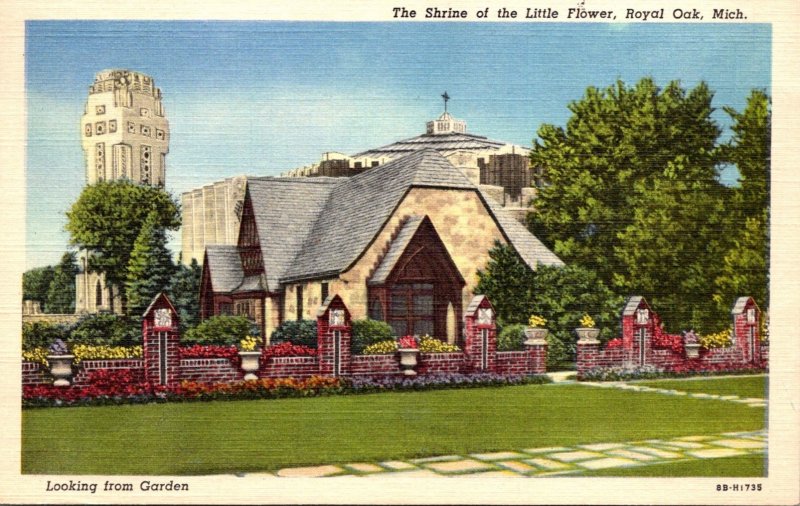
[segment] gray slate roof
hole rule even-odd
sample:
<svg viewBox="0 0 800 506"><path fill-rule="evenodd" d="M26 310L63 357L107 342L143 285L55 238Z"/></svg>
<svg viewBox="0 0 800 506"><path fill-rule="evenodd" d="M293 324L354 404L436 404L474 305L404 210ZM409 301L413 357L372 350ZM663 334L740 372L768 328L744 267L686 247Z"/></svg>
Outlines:
<svg viewBox="0 0 800 506"><path fill-rule="evenodd" d="M332 190L325 206L283 279L287 281L336 274L346 269L356 260L372 241L383 226L410 187L417 186L471 189L475 188L469 180L440 154L432 150L422 150L349 178L343 179Z"/></svg>
<svg viewBox="0 0 800 506"><path fill-rule="evenodd" d="M482 136L463 133L450 133L448 134L426 134L403 140L382 147L374 148L351 156L360 157L365 156L375 158L383 156L395 158L424 149L431 149L441 152L450 152L458 150L474 151L497 150L508 143L492 140Z"/></svg>
<svg viewBox="0 0 800 506"><path fill-rule="evenodd" d="M395 238L392 242L388 251L381 261L381 263L372 275L369 281L370 284L383 284L391 273L397 263L411 240L424 220L424 216L411 216L403 224L400 230Z"/></svg>
<svg viewBox="0 0 800 506"><path fill-rule="evenodd" d="M331 192L343 180L334 178L250 178L247 189L253 203L253 209L260 241L268 290L277 292L280 288L279 281L292 266L293 261L326 203L327 199Z"/></svg>
<svg viewBox="0 0 800 506"><path fill-rule="evenodd" d="M480 305L487 296L481 294L474 296L467 307L465 311L465 315L471 314L475 313L478 309Z"/></svg>
<svg viewBox="0 0 800 506"><path fill-rule="evenodd" d="M215 292L231 292L239 286L242 280L243 275L238 248L234 245L208 245L206 248L206 264L210 270L212 287Z"/></svg>
<svg viewBox="0 0 800 506"><path fill-rule="evenodd" d="M248 178L248 192L251 198L259 236L268 291L279 291L282 283L306 279L316 279L337 275L351 266L373 241L411 187L433 187L479 191L466 177L434 149L425 149L349 178ZM480 193L507 239L531 268L535 269L538 264L563 265L562 261L548 249L509 213L485 194ZM214 291L225 292L257 287L257 279L244 280L236 246L209 245L207 250ZM396 247L399 255L402 238L398 235L390 248L390 254ZM416 229L409 221L409 229L400 231L411 237Z"/></svg>

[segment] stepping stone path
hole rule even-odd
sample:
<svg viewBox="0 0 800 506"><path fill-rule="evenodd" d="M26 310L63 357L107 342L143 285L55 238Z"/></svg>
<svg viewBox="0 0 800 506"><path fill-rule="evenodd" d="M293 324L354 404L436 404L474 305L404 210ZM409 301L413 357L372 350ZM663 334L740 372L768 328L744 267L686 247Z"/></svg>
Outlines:
<svg viewBox="0 0 800 506"><path fill-rule="evenodd" d="M574 382L585 386L605 388L614 388L638 392L658 393L667 395L684 396L692 398L708 400L717 400L745 404L751 407L757 407L762 408L767 406L767 400L763 398L744 398L733 395L721 395L696 392L689 392L657 388L617 381L609 382Z"/></svg>
<svg viewBox="0 0 800 506"><path fill-rule="evenodd" d="M549 447L521 449L508 451L462 455L447 455L405 460L397 460L378 462L357 462L338 465L328 465L282 469L273 474L282 477L316 477L339 476L388 477L428 477L473 475L481 477L536 477L578 475L585 471L650 465L668 462L711 459L751 454L764 455L767 447L767 431L756 431L703 435L693 435L660 440L602 443L569 447Z"/></svg>

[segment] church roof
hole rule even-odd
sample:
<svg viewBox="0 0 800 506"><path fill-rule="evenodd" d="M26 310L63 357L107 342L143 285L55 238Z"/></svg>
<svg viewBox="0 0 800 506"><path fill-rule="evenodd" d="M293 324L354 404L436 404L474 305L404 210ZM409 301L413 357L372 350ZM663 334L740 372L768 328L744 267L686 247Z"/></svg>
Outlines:
<svg viewBox="0 0 800 506"><path fill-rule="evenodd" d="M385 256L381 260L380 264L370 278L370 284L384 284L401 257L425 218L424 216L410 216L403 224Z"/></svg>
<svg viewBox="0 0 800 506"><path fill-rule="evenodd" d="M425 149L432 149L442 153L447 153L461 150L474 151L498 150L509 143L488 139L487 137L464 133L448 133L446 134L425 134L403 140L381 147L375 148L353 155L354 158L363 157L376 158L385 157L396 158L417 151Z"/></svg>
<svg viewBox="0 0 800 506"><path fill-rule="evenodd" d="M537 264L563 265L560 259L550 251L510 214L490 198L485 196L456 168L435 150L425 149L349 178L249 178L247 192L251 201L259 238L268 290L273 292L281 290L281 283L337 276L357 261L383 228L411 187L455 189L477 192L495 219L502 233L529 266L535 270ZM214 291L231 292L241 287L244 278L236 246L215 246L207 247L208 266L211 270ZM407 234L409 240L422 222L422 217L411 217L394 240L398 245Z"/></svg>
<svg viewBox="0 0 800 506"><path fill-rule="evenodd" d="M237 288L241 282L243 275L239 252L236 245L208 245L206 248L206 259L204 263L210 271L212 288L216 292L230 292Z"/></svg>

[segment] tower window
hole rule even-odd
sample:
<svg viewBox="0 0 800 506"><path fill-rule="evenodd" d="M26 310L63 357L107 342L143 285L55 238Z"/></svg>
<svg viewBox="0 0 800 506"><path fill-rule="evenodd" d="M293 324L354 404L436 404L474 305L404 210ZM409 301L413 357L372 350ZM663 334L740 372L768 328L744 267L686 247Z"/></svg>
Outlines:
<svg viewBox="0 0 800 506"><path fill-rule="evenodd" d="M329 292L329 285L327 282L323 282L322 284L321 282L321 303L323 302L327 299Z"/></svg>
<svg viewBox="0 0 800 506"><path fill-rule="evenodd" d="M100 282L99 279L96 283L95 304L98 309L102 306L102 287Z"/></svg>
<svg viewBox="0 0 800 506"><path fill-rule="evenodd" d="M105 114L105 105L100 105L96 106L96 114L99 115Z"/></svg>
<svg viewBox="0 0 800 506"><path fill-rule="evenodd" d="M296 288L296 305L297 307L296 320L303 320L303 286L299 284Z"/></svg>

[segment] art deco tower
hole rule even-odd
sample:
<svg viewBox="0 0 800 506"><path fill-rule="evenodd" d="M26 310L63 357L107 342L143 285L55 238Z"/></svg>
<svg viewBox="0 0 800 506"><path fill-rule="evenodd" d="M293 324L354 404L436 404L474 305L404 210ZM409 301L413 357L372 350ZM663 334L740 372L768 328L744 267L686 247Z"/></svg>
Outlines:
<svg viewBox="0 0 800 506"><path fill-rule="evenodd" d="M90 87L84 115L81 120L82 144L86 161L86 184L121 179L163 187L165 183L166 166L169 138L169 126L164 114L160 91L151 77L141 73L125 70L105 70L96 74L94 82Z"/></svg>
<svg viewBox="0 0 800 506"><path fill-rule="evenodd" d="M105 70L96 74L94 82L90 87L84 114L81 119L82 144L86 162L86 183L90 185L98 182L126 179L136 183L164 187L165 181L169 136L169 126L164 114L160 91L151 77L141 73L125 70ZM121 287L107 285L104 272L91 272L88 267L90 252L83 250L78 255L79 271L76 277L76 313L121 312Z"/></svg>

